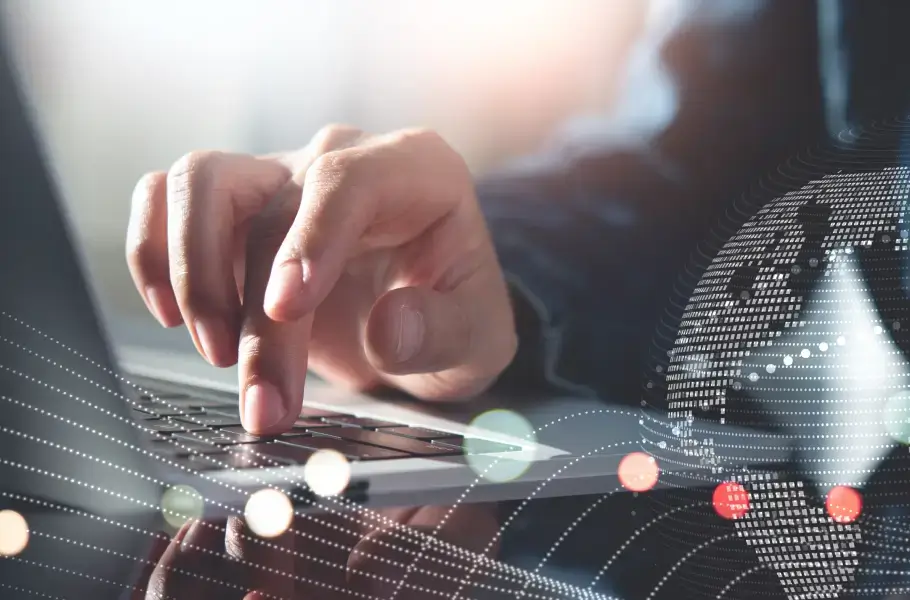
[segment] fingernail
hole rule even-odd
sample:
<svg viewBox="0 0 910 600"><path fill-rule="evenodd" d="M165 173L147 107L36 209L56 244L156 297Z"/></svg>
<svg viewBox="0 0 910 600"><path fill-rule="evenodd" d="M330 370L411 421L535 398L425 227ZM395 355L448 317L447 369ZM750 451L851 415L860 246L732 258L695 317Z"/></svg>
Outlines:
<svg viewBox="0 0 910 600"><path fill-rule="evenodd" d="M220 364L221 356L224 352L227 337L224 327L218 321L211 319L204 319L200 318L195 321L195 328L196 334L204 354L208 361L214 365Z"/></svg>
<svg viewBox="0 0 910 600"><path fill-rule="evenodd" d="M409 360L415 356L422 346L424 335L424 323L422 314L406 305L401 307L399 312L398 335L396 350L396 357L399 362L404 362Z"/></svg>
<svg viewBox="0 0 910 600"><path fill-rule="evenodd" d="M149 308L153 315L163 327L169 327L168 321L165 317L162 295L157 288L150 286L145 289L146 294L145 294Z"/></svg>
<svg viewBox="0 0 910 600"><path fill-rule="evenodd" d="M182 543L193 523L187 520L178 530L173 537L173 541L178 544L182 544Z"/></svg>
<svg viewBox="0 0 910 600"><path fill-rule="evenodd" d="M301 261L293 260L277 266L271 273L264 297L264 304L267 309L276 310L282 313L292 312L297 313L303 309L304 284L309 279L309 271Z"/></svg>
<svg viewBox="0 0 910 600"><path fill-rule="evenodd" d="M182 552L188 548L192 549L198 545L195 539L198 535L201 527L200 521L192 520L185 523L186 530L178 541Z"/></svg>
<svg viewBox="0 0 910 600"><path fill-rule="evenodd" d="M254 432L259 432L268 430L282 421L287 413L282 397L274 386L266 382L258 382L246 389L244 396L242 418L244 427L248 430Z"/></svg>

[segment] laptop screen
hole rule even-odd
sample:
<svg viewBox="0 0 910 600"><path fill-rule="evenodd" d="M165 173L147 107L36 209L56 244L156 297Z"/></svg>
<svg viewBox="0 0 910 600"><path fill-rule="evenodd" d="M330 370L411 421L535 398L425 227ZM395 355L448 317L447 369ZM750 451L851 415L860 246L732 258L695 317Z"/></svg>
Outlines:
<svg viewBox="0 0 910 600"><path fill-rule="evenodd" d="M129 419L122 387L112 368L112 364L63 214L36 140L7 55L0 55L0 206L0 367L0 510L11 509L26 517L30 539L27 549L19 555L0 562L0 580L7 588L19 582L29 589L54 597L78 592L77 597L98 598L119 597L124 588L112 584L130 573L135 561L100 561L88 559L81 544L92 544L125 556L139 555L149 538L134 532L154 522L160 495L153 473L149 469L134 426ZM65 568L85 576L66 576ZM44 565L53 556L54 570Z"/></svg>

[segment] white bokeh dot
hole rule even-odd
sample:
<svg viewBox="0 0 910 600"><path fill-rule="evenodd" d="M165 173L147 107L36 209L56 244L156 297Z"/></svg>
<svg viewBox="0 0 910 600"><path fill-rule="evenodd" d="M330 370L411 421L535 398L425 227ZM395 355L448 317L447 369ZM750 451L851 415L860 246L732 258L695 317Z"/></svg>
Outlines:
<svg viewBox="0 0 910 600"><path fill-rule="evenodd" d="M876 335L879 335L883 333L883 330L881 326L879 325L875 325L873 329L873 330Z"/></svg>
<svg viewBox="0 0 910 600"><path fill-rule="evenodd" d="M752 382L757 382L759 378L759 376L757 372L753 372L749 374L748 379Z"/></svg>
<svg viewBox="0 0 910 600"><path fill-rule="evenodd" d="M829 349L829 345L825 342L820 342L822 343L819 343L818 347L821 352L825 352Z"/></svg>
<svg viewBox="0 0 910 600"><path fill-rule="evenodd" d="M329 449L323 449L314 453L307 461L304 467L304 480L310 489L316 494L322 496L335 496L344 492L350 482L351 472L351 466L346 457L337 451Z"/></svg>
<svg viewBox="0 0 910 600"><path fill-rule="evenodd" d="M0 556L15 556L21 553L26 547L28 543L30 534L27 522L21 514L12 510L2 510L0 513Z"/></svg>
<svg viewBox="0 0 910 600"><path fill-rule="evenodd" d="M266 538L273 538L281 535L290 527L293 517L293 506L288 496L281 491L274 489L263 489L252 494L247 501L244 514L245 521L250 530L258 536Z"/></svg>
<svg viewBox="0 0 910 600"><path fill-rule="evenodd" d="M766 364L766 369L767 373L772 374L776 371L776 365L772 364L768 364L767 366Z"/></svg>
<svg viewBox="0 0 910 600"><path fill-rule="evenodd" d="M846 345L847 341L845 336L842 335L837 338L837 345L842 346Z"/></svg>
<svg viewBox="0 0 910 600"><path fill-rule="evenodd" d="M809 349L805 348L800 352L800 356L805 359L809 358L811 356L811 352Z"/></svg>
<svg viewBox="0 0 910 600"><path fill-rule="evenodd" d="M792 356L788 355L783 358L783 362L785 366L790 366L793 364L793 360Z"/></svg>

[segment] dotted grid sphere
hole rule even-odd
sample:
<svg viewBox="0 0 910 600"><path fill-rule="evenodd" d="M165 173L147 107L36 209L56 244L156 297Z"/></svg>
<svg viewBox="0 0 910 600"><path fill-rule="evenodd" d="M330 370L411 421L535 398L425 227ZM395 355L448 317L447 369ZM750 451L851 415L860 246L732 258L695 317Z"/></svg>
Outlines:
<svg viewBox="0 0 910 600"><path fill-rule="evenodd" d="M833 485L865 486L874 467L907 440L910 403L901 402L909 388L910 302L905 291L910 225L906 218L910 194L910 168L893 163L870 170L820 174L818 178L763 205L723 246L707 266L687 303L665 365L657 368L662 388L662 419L642 419L646 449L660 461L666 484L691 488L696 481L711 491L724 480L740 484L749 496L749 511L733 521L735 545L710 558L705 551L698 569L687 572L685 585L713 597L732 581L738 582L727 598L743 593L791 598L836 598L855 585L861 547L899 545L905 526L876 526L870 521L836 522L826 509L824 493ZM709 493L690 496L698 506L665 521L665 539L683 551L715 538L717 547L730 526L714 513ZM784 444L787 436L799 438L790 468L748 468L750 460ZM733 432L729 436L700 433L699 423L709 422ZM686 530L695 512L703 525ZM758 570L774 574L771 580L758 577ZM863 495L889 493L870 487ZM712 527L709 512L719 521Z"/></svg>

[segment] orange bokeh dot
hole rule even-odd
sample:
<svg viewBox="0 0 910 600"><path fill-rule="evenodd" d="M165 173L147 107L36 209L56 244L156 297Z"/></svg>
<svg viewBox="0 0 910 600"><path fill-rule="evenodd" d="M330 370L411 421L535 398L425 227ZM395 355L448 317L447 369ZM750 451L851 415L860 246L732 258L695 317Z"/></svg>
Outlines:
<svg viewBox="0 0 910 600"><path fill-rule="evenodd" d="M848 486L836 486L830 490L827 496L826 503L826 508L830 517L839 523L851 523L859 516L862 510L862 497L858 491Z"/></svg>
<svg viewBox="0 0 910 600"><path fill-rule="evenodd" d="M619 464L618 475L621 484L627 489L634 492L642 492L650 490L657 482L659 474L658 466L654 457L642 452L636 452L625 456Z"/></svg>
<svg viewBox="0 0 910 600"><path fill-rule="evenodd" d="M741 484L734 482L724 482L716 487L713 496L713 505L715 510L721 517L731 520L739 519L746 515L750 508L750 501L748 492Z"/></svg>

